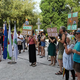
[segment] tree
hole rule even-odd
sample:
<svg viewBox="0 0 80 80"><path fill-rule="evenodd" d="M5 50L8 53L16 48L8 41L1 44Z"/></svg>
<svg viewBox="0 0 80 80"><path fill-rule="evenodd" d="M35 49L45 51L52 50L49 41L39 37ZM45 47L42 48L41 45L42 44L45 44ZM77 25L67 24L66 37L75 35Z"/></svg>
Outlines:
<svg viewBox="0 0 80 80"><path fill-rule="evenodd" d="M80 11L79 0L41 0L40 9L41 7L42 13L41 14L43 18L41 28L45 29L46 31L48 27L51 27L50 21L51 22L53 27L57 27L59 30L60 26L64 26L67 27L67 25L68 13L70 13L72 8L72 12L77 12L76 11L80 12ZM79 14L79 22L80 20L80 13Z"/></svg>
<svg viewBox="0 0 80 80"><path fill-rule="evenodd" d="M25 1L21 0L8 0L4 1L6 0L1 0L0 3L0 10L1 14L0 12L0 18L2 22L2 24L0 26L2 26L3 22L6 20L8 24L10 19L11 22L11 26L13 27L14 25L14 21L18 22L17 23L17 27L22 27L23 23L25 22L26 18L29 20L30 25L31 25L35 26L37 21L38 15L37 14L33 12L33 10L35 7L33 6L37 3L35 2L34 2L31 0L23 0Z"/></svg>

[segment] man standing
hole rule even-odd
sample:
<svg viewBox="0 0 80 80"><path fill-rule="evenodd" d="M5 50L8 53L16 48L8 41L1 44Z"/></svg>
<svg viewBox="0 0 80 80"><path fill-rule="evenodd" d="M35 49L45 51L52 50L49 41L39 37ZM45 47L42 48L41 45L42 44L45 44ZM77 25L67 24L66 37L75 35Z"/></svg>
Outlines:
<svg viewBox="0 0 80 80"><path fill-rule="evenodd" d="M1 63L2 55L1 48L3 41L3 36L2 38L3 34L3 30L4 29L0 28L0 61Z"/></svg>
<svg viewBox="0 0 80 80"><path fill-rule="evenodd" d="M59 43L59 49L58 60L60 68L60 71L54 74L58 75L62 75L62 60L63 56L64 48L63 44L65 43L65 38L66 38L65 34L65 30L66 30L64 26L61 26L60 30L61 38L60 36L60 40L57 36L56 39Z"/></svg>
<svg viewBox="0 0 80 80"><path fill-rule="evenodd" d="M78 79L79 80L80 80L80 30L77 30L75 35L77 40L77 43L76 43L73 51L74 55L73 59L74 63L74 69L76 72Z"/></svg>

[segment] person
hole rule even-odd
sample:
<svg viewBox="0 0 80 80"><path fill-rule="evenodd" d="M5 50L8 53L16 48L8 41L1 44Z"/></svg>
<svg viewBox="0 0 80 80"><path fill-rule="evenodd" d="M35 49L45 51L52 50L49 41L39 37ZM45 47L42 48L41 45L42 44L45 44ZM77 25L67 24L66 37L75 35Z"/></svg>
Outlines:
<svg viewBox="0 0 80 80"><path fill-rule="evenodd" d="M35 44L36 47L36 51L37 49L37 37L36 30L34 36L34 37L36 41L36 46Z"/></svg>
<svg viewBox="0 0 80 80"><path fill-rule="evenodd" d="M75 43L74 36L70 35L67 35L66 42L67 44L64 43L65 51L64 49L63 58L63 66L65 69L65 77L66 79L64 80L69 80L69 70L70 70L72 74L73 80L75 80L75 72L73 68L74 61L73 60L73 52L72 51L75 45Z"/></svg>
<svg viewBox="0 0 80 80"><path fill-rule="evenodd" d="M17 38L18 43L18 47L19 53L21 53L22 45L23 37L20 33L20 31L18 31Z"/></svg>
<svg viewBox="0 0 80 80"><path fill-rule="evenodd" d="M55 46L56 41L55 37L50 37L48 36L50 43L48 49L48 55L52 56L51 57L51 64L48 65L52 66L50 65L54 66L55 65L55 61L56 51L56 44ZM54 60L54 64L53 62Z"/></svg>
<svg viewBox="0 0 80 80"><path fill-rule="evenodd" d="M40 58L46 57L45 56L45 48L44 50L45 44L45 37L46 39L44 32L42 32L41 43L41 57Z"/></svg>
<svg viewBox="0 0 80 80"><path fill-rule="evenodd" d="M61 26L60 31L59 29L60 35L60 40L57 36L56 39L59 43L59 49L58 60L60 68L60 71L54 74L58 75L62 75L62 65L63 67L62 62L63 54L64 50L64 46L63 45L65 41L66 36L65 35L65 30L66 30L64 26Z"/></svg>
<svg viewBox="0 0 80 80"><path fill-rule="evenodd" d="M23 40L22 44L23 48L23 52L25 52L25 35L23 35Z"/></svg>
<svg viewBox="0 0 80 80"><path fill-rule="evenodd" d="M38 40L38 55L40 55L41 43L41 32L39 30L39 34L37 40L38 38L37 42Z"/></svg>
<svg viewBox="0 0 80 80"><path fill-rule="evenodd" d="M74 67L73 65L75 72L76 70L76 73L78 80L80 80L80 30L77 30L75 35L77 40L77 44L76 42L75 46L73 50L74 54L73 59L74 63Z"/></svg>
<svg viewBox="0 0 80 80"><path fill-rule="evenodd" d="M0 28L0 63L2 59L2 53L1 49L3 41L2 35L3 36L2 28Z"/></svg>
<svg viewBox="0 0 80 80"><path fill-rule="evenodd" d="M36 47L35 49L36 41L34 35L31 35L31 37L30 35L28 39L29 47L29 62L31 63L30 67L31 66L35 67L36 65ZM31 33L33 34L33 32Z"/></svg>

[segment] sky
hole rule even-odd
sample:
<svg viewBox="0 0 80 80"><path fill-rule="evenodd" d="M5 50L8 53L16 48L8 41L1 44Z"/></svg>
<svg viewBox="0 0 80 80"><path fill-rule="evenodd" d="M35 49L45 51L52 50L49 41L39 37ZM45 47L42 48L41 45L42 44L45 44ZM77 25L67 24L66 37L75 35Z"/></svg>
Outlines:
<svg viewBox="0 0 80 80"><path fill-rule="evenodd" d="M36 10L35 8L34 11L38 11L40 14L41 11L39 5L41 1L42 0L32 0L38 3L35 5Z"/></svg>

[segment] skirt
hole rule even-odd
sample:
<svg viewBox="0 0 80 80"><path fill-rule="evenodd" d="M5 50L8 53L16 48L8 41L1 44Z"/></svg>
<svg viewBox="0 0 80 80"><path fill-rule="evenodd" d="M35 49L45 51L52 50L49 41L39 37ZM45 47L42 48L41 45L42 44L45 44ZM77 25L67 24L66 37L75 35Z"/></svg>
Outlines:
<svg viewBox="0 0 80 80"><path fill-rule="evenodd" d="M50 42L48 49L48 55L52 56L56 56L56 48L55 44L51 43Z"/></svg>
<svg viewBox="0 0 80 80"><path fill-rule="evenodd" d="M31 44L33 45L29 45L29 62L32 63L36 62L36 51L35 44Z"/></svg>
<svg viewBox="0 0 80 80"><path fill-rule="evenodd" d="M41 46L44 47L45 47L45 42L41 41Z"/></svg>

